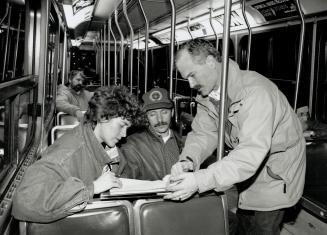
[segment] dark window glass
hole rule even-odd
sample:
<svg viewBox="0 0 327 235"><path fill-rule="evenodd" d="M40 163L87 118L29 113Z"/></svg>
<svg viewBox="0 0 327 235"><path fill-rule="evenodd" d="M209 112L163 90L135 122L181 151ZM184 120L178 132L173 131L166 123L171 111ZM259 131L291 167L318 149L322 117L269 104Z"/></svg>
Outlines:
<svg viewBox="0 0 327 235"><path fill-rule="evenodd" d="M8 10L7 9L7 1L1 1L0 6L0 13L1 17L5 16L6 11L7 11L7 15L4 19L1 25L0 30L0 49L1 53L0 60L0 83L20 77L27 74L24 71L24 52L25 48L24 46L25 30L24 32L25 24L25 8L22 6L10 4Z"/></svg>

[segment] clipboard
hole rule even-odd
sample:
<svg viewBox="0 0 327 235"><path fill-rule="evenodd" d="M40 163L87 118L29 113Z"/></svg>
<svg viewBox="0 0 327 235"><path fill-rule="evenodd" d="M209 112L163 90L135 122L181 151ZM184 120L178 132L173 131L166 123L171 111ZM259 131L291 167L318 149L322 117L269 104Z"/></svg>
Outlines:
<svg viewBox="0 0 327 235"><path fill-rule="evenodd" d="M134 179L120 178L122 182L122 187L120 188L114 188L100 194L100 200L119 199L145 198L162 197L170 192L166 190L166 182L162 180L151 181L145 180L138 180Z"/></svg>

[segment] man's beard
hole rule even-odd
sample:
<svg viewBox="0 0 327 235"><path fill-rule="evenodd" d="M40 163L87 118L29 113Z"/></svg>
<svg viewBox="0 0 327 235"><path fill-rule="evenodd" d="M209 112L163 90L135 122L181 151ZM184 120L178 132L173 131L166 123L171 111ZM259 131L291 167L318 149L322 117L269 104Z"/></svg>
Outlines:
<svg viewBox="0 0 327 235"><path fill-rule="evenodd" d="M75 85L77 86L73 86L72 89L77 92L81 91L84 87L83 85Z"/></svg>

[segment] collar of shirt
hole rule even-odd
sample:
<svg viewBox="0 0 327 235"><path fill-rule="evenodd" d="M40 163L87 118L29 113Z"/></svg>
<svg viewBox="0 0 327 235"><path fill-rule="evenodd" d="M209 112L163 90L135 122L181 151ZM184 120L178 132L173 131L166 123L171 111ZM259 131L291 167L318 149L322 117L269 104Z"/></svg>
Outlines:
<svg viewBox="0 0 327 235"><path fill-rule="evenodd" d="M208 96L212 98L216 101L220 101L220 87L216 90L211 91L209 95Z"/></svg>
<svg viewBox="0 0 327 235"><path fill-rule="evenodd" d="M165 144L171 136L171 132L169 128L169 132L167 136L166 137L162 137L162 138Z"/></svg>
<svg viewBox="0 0 327 235"><path fill-rule="evenodd" d="M105 150L106 151L108 158L108 162L112 162L111 163L119 160L118 157L119 157L118 148L116 146L111 148L107 146L106 145Z"/></svg>
<svg viewBox="0 0 327 235"><path fill-rule="evenodd" d="M161 140L165 143L172 137L172 133L170 129L169 130L169 135L168 133L167 137L163 138L161 135L157 134L155 130L150 126L149 125L148 129L152 136L160 141Z"/></svg>

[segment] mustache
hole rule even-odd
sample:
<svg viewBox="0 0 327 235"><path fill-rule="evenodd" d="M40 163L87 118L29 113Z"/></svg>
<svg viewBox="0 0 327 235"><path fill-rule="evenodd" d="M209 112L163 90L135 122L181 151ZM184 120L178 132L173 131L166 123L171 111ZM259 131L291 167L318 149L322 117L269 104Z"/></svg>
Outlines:
<svg viewBox="0 0 327 235"><path fill-rule="evenodd" d="M160 122L156 124L155 123L154 127L163 126L164 125L168 125L168 123L166 122Z"/></svg>

